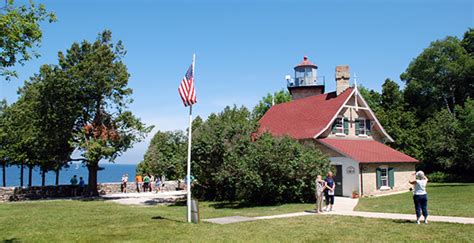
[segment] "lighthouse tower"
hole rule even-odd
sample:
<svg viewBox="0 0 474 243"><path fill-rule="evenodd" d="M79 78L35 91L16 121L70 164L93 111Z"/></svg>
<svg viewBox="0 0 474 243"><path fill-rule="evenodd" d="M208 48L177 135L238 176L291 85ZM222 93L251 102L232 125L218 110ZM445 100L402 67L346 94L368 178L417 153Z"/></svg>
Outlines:
<svg viewBox="0 0 474 243"><path fill-rule="evenodd" d="M318 80L317 70L318 66L309 61L307 56L304 56L303 61L294 67L295 74L293 80L291 77L287 77L287 86L289 91L292 96L293 100L315 95L323 94L325 87L325 82L324 77L318 77L322 80Z"/></svg>

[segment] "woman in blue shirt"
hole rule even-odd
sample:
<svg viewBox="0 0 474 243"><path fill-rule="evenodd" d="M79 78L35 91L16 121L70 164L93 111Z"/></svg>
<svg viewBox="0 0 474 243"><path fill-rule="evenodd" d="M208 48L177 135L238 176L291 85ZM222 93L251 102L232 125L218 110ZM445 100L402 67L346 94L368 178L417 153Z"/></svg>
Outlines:
<svg viewBox="0 0 474 243"><path fill-rule="evenodd" d="M326 200L326 204L325 211L333 211L334 197L335 183L333 177L333 173L330 171L329 171L325 180L326 184L325 194ZM329 210L328 210L328 206L329 206Z"/></svg>

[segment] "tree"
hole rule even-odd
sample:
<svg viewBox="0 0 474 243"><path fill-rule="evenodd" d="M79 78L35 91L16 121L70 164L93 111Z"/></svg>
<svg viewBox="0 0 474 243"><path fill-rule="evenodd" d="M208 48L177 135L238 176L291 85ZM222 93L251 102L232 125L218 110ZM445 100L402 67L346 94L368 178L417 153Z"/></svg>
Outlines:
<svg viewBox="0 0 474 243"><path fill-rule="evenodd" d="M462 105L467 98L474 96L474 84L473 80L474 68L474 64L473 57L469 55L467 50L462 47L460 39L449 36L442 40L435 41L410 63L407 69L400 77L407 85L404 93L405 99L410 107L416 112L418 117L423 121L444 107L452 114L454 111L454 107L459 104ZM467 37L471 36L472 29L470 29ZM469 42L466 39L465 43Z"/></svg>
<svg viewBox="0 0 474 243"><path fill-rule="evenodd" d="M5 111L6 110L8 106L7 102L5 99L1 100L0 101L0 162L2 165L2 183L3 187L6 187L6 168L8 160L7 159L7 154L6 147L8 139L7 135L6 126L7 125Z"/></svg>
<svg viewBox="0 0 474 243"><path fill-rule="evenodd" d="M234 106L225 108L222 112L210 115L195 131L193 136L192 165L192 170L198 182L194 189L194 195L209 200L223 200L240 201L259 204L271 204L281 202L296 202L307 201L313 198L314 179L316 174L320 174L329 170L329 161L318 149L313 146L301 143L288 137L280 138L275 138L268 134L263 134L254 141L252 134L256 131L257 123L252 114L244 107L238 108Z"/></svg>
<svg viewBox="0 0 474 243"><path fill-rule="evenodd" d="M4 14L0 15L0 76L5 76L7 80L17 76L16 71L8 69L18 64L22 65L27 61L39 55L34 49L34 48L39 46L42 38L42 32L40 28L40 23L44 21L54 22L56 19L54 13L47 11L43 4L35 5L32 1L27 5L15 6L14 1L10 0L7 3Z"/></svg>
<svg viewBox="0 0 474 243"><path fill-rule="evenodd" d="M79 87L78 100L82 107L81 113L75 123L73 142L83 158L78 159L85 163L89 171L88 186L91 195L98 195L97 186L97 173L99 169L99 161L104 160L113 161L136 142L142 140L153 127L147 127L127 109L131 101L132 89L127 87L129 76L127 69L122 59L126 52L120 40L115 45L112 41L112 33L106 30L99 34L97 40L92 43L84 41L79 44L75 42L65 53L59 52L59 65L71 86Z"/></svg>
<svg viewBox="0 0 474 243"><path fill-rule="evenodd" d="M157 131L150 143L143 160L138 167L137 171L143 174L148 173L159 176L165 175L168 179L182 179L185 175L185 171L187 147L187 138L182 131L167 132Z"/></svg>
<svg viewBox="0 0 474 243"><path fill-rule="evenodd" d="M458 121L459 126L458 129L458 136L457 141L458 147L458 151L456 155L455 170L460 174L469 175L473 180L474 168L474 99L469 99L464 103L464 107L459 106L457 107Z"/></svg>
<svg viewBox="0 0 474 243"><path fill-rule="evenodd" d="M278 104L286 102L291 101L291 96L289 92L287 91L282 90L277 92L276 92L272 95L273 94L269 93L259 101L259 103L254 107L253 111L253 115L254 119L259 120L274 104Z"/></svg>

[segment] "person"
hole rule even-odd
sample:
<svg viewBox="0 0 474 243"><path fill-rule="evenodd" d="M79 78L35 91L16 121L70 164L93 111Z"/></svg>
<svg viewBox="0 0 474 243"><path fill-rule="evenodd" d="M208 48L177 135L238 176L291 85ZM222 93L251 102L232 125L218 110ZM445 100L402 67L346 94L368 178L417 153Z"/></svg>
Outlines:
<svg viewBox="0 0 474 243"><path fill-rule="evenodd" d="M70 180L72 191L72 196L75 196L73 197L77 196L77 183L78 185L77 175L74 175Z"/></svg>
<svg viewBox="0 0 474 243"><path fill-rule="evenodd" d="M143 191L146 192L148 190L150 181L150 178L146 173L143 179Z"/></svg>
<svg viewBox="0 0 474 243"><path fill-rule="evenodd" d="M316 210L315 208L316 213L321 213L323 212L322 207L323 201L324 191L326 184L327 183L323 180L321 175L318 175L316 181Z"/></svg>
<svg viewBox="0 0 474 243"><path fill-rule="evenodd" d="M428 224L428 214L427 205L428 199L426 190L426 186L428 182L428 178L425 176L424 172L420 170L419 172L413 173L413 178L408 182L413 185L414 185L413 196L414 203L417 220L416 221L417 224L421 224L420 223L421 214L423 214L425 224Z"/></svg>
<svg viewBox="0 0 474 243"><path fill-rule="evenodd" d="M80 177L79 184L79 194L82 196L84 192L85 186L85 180L84 182L83 177Z"/></svg>
<svg viewBox="0 0 474 243"><path fill-rule="evenodd" d="M161 189L161 180L159 176L157 176L155 180L155 192L158 193Z"/></svg>
<svg viewBox="0 0 474 243"><path fill-rule="evenodd" d="M325 211L331 211L333 210L334 199L335 183L333 177L333 173L330 171L329 171L325 180L326 184L325 189L325 194L326 202ZM328 209L329 206L329 210Z"/></svg>
<svg viewBox="0 0 474 243"><path fill-rule="evenodd" d="M149 189L150 192L153 192L153 187L155 182L155 178L152 174L151 176L149 175L150 178Z"/></svg>
<svg viewBox="0 0 474 243"><path fill-rule="evenodd" d="M140 191L140 189L142 181L142 176L138 174L137 174L135 178L136 188L138 194Z"/></svg>
<svg viewBox="0 0 474 243"><path fill-rule="evenodd" d="M128 174L125 174L122 176L121 183L122 181L121 185L121 189L122 193L127 193L127 186L128 178Z"/></svg>
<svg viewBox="0 0 474 243"><path fill-rule="evenodd" d="M188 176L185 176L184 181L184 190L187 190L187 182ZM190 182L191 188L194 180L194 176L192 174L190 177Z"/></svg>

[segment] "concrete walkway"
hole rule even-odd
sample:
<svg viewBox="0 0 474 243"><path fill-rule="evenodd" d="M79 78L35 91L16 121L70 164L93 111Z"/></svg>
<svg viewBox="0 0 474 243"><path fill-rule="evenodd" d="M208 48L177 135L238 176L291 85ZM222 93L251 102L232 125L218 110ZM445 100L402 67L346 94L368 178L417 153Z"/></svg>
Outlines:
<svg viewBox="0 0 474 243"><path fill-rule="evenodd" d="M202 220L204 221L219 224L228 224L248 221L272 219L306 216L332 215L351 216L370 218L377 218L397 220L406 220L415 222L415 214L380 213L372 212L353 211L359 200L349 198L337 197L335 201L334 210L329 212L325 212L321 214L317 214L308 211L302 212L256 217L245 217L237 216L207 219ZM446 222L451 223L474 224L474 218L462 217L438 216L432 215L428 218L430 222Z"/></svg>
<svg viewBox="0 0 474 243"><path fill-rule="evenodd" d="M132 193L120 193L103 195L102 198L110 201L122 204L129 205L148 206L160 204L165 204L174 203L178 199L184 198L186 194L186 191L167 191L163 192L156 193L152 192Z"/></svg>

